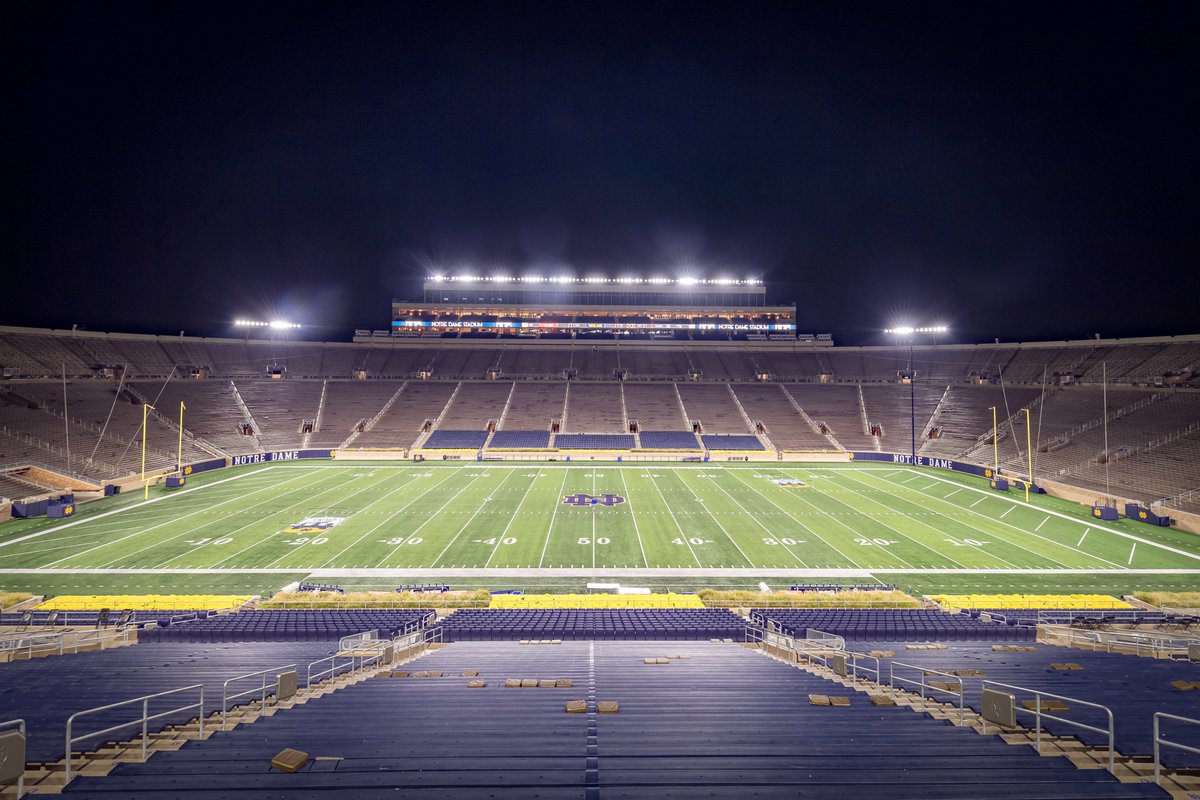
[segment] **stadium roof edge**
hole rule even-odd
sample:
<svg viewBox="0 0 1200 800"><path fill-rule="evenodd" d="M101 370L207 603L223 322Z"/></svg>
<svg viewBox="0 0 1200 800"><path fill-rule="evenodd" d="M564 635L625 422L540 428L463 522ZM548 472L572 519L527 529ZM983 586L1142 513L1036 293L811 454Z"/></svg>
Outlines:
<svg viewBox="0 0 1200 800"><path fill-rule="evenodd" d="M771 341L674 340L670 341L585 339L579 340L555 339L452 339L413 337L379 337L382 341L369 343L376 346L443 347L476 348L494 343L501 346L526 347L569 347L573 346L641 348L673 347L683 349L709 348L726 349L809 349L814 345L799 340ZM0 326L0 334L153 341L187 341L237 344L336 347L361 347L365 343L347 341L335 342L301 339L293 337L279 338L208 337L167 334L147 334L6 326ZM1004 342L916 344L916 349L960 350L965 349L1085 347L1185 343L1200 343L1200 333L1163 336L1017 342ZM906 344L834 346L837 351L890 351L899 348L908 349Z"/></svg>

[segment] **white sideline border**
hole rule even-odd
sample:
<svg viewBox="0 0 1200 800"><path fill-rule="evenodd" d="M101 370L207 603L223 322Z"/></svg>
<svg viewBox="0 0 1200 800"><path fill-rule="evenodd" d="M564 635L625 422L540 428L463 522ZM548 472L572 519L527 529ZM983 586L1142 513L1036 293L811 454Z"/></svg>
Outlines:
<svg viewBox="0 0 1200 800"><path fill-rule="evenodd" d="M261 469L246 472L213 482L175 492L139 502L131 505L90 516L5 541L0 542L0 548L9 546L60 531L72 527L85 524L111 516L123 513L152 504L161 502L193 492L198 491L252 475L259 474L274 467L268 466Z"/></svg>

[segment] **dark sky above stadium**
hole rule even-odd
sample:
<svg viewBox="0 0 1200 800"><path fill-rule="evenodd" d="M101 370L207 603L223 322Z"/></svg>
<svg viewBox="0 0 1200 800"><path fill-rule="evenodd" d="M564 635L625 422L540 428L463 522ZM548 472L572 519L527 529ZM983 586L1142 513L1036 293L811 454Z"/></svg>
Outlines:
<svg viewBox="0 0 1200 800"><path fill-rule="evenodd" d="M427 270L565 268L577 271L759 275L779 302L797 301L800 331L833 332L840 343L871 343L891 322L948 322L959 341L1200 333L1200 168L1200 3L543 3L77 3L19 0L0 9L4 95L3 324L228 336L233 316L282 314L306 324L305 337L346 340L354 328L384 328L392 296L415 297Z"/></svg>

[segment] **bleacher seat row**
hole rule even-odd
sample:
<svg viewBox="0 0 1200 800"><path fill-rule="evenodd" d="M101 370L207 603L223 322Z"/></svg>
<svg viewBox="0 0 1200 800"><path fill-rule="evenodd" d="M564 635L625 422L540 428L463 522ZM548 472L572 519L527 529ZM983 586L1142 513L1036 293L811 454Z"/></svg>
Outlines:
<svg viewBox="0 0 1200 800"><path fill-rule="evenodd" d="M564 800L756 797L762 799L844 800L849 797L921 800L1091 800L1167 797L1158 786L1122 783L1105 770L1079 770L1064 758L1049 758L899 707L876 708L856 693L849 707L810 706L808 694L844 694L836 684L739 647L697 642L633 642L569 642L557 647L523 647L514 643L460 643L422 656L419 669L444 672L446 678L372 679L241 728L153 756L150 762L118 764L107 777L79 776L64 794L80 800L199 798L207 800L323 800L332 798L434 800L464 798ZM572 679L574 689L504 689L504 678L528 675ZM266 768L271 758L285 747L304 751L310 759L294 775ZM668 652L689 656L662 666L646 666L643 658ZM565 702L588 697L584 714L564 713ZM486 686L468 690L464 669L476 670ZM597 701L617 700L619 713L597 713Z"/></svg>

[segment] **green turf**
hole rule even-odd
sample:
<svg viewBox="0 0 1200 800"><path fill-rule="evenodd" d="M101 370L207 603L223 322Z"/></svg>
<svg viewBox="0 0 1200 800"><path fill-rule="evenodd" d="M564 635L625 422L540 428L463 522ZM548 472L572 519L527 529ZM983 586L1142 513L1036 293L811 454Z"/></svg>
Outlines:
<svg viewBox="0 0 1200 800"><path fill-rule="evenodd" d="M961 591L989 589L1059 591L1064 587L1189 588L1200 584L1200 572L1184 576L1134 575L1011 574L995 570L1200 569L1200 538L1132 522L1096 523L1084 507L1052 498L992 492L981 479L940 470L861 464L585 464L459 462L449 464L291 462L230 469L191 477L185 491L152 487L148 504L138 492L83 505L76 519L15 521L0 528L0 569L23 571L21 576L0 574L0 587L34 588L26 571L49 570L55 581L66 580L63 569L274 570L278 572L171 575L81 575L81 586L197 587L217 578L254 591L280 586L311 570L387 569L391 574L361 577L388 585L432 580L405 574L410 570L497 569L616 568L634 575L647 567L715 571L703 575L663 575L667 586L752 586L770 570L864 570L886 583ZM475 586L548 580L576 589L580 577L526 572L477 576ZM344 520L325 532L289 533L286 528L308 517L335 517ZM614 505L563 503L577 493L626 498ZM805 488L782 488L780 479L803 480ZM777 575L763 579L773 586L795 582ZM807 576L801 582L833 582L833 577ZM714 572L725 567L747 571L733 576ZM983 571L927 574L928 569ZM467 585L460 574L447 582Z"/></svg>

